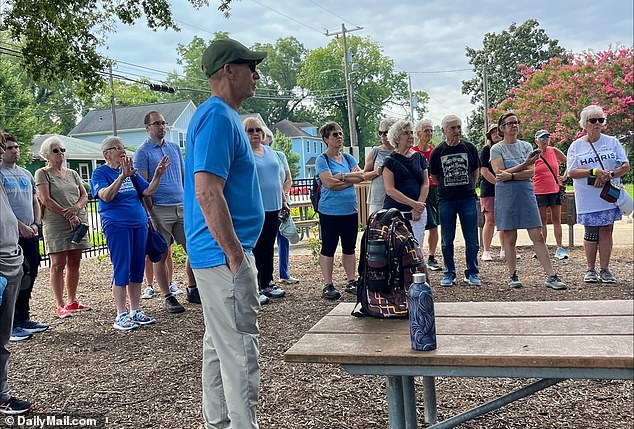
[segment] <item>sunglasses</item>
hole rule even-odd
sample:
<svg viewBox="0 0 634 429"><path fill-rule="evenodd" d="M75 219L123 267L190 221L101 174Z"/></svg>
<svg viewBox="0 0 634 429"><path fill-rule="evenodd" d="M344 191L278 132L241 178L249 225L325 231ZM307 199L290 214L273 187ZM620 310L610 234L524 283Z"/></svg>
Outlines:
<svg viewBox="0 0 634 429"><path fill-rule="evenodd" d="M548 136L542 136L544 137L539 137L539 139L537 140L542 141L547 141L551 138Z"/></svg>
<svg viewBox="0 0 634 429"><path fill-rule="evenodd" d="M168 124L168 122L164 121L155 121L153 122L148 124L148 125L153 126L167 126Z"/></svg>
<svg viewBox="0 0 634 429"><path fill-rule="evenodd" d="M408 135L410 136L414 134L415 133L411 130L405 130L401 132L401 135Z"/></svg>
<svg viewBox="0 0 634 429"><path fill-rule="evenodd" d="M53 154L54 153L57 154L61 152L61 153L65 153L66 151L66 149L64 148L56 148L52 149Z"/></svg>
<svg viewBox="0 0 634 429"><path fill-rule="evenodd" d="M502 124L502 126L507 126L520 125L520 121L519 120L517 121L509 121Z"/></svg>
<svg viewBox="0 0 634 429"><path fill-rule="evenodd" d="M337 131L331 133L331 137L339 137L339 136L343 137L343 132Z"/></svg>
<svg viewBox="0 0 634 429"><path fill-rule="evenodd" d="M244 64L248 65L249 68L252 73L255 73L256 71L257 62L256 61L240 60L232 63L230 64Z"/></svg>
<svg viewBox="0 0 634 429"><path fill-rule="evenodd" d="M263 131L263 129L261 128L249 128L245 131L250 134L257 133L262 133Z"/></svg>
<svg viewBox="0 0 634 429"><path fill-rule="evenodd" d="M605 118L601 117L602 118L592 118L588 119L588 123L589 122L592 124L596 124L598 121L601 125L602 124L605 122Z"/></svg>
<svg viewBox="0 0 634 429"><path fill-rule="evenodd" d="M386 136L388 135L388 131L378 131L378 135L381 136Z"/></svg>
<svg viewBox="0 0 634 429"><path fill-rule="evenodd" d="M125 151L125 147L119 146L114 146L116 147L111 147L107 149L105 149L105 151L114 150Z"/></svg>

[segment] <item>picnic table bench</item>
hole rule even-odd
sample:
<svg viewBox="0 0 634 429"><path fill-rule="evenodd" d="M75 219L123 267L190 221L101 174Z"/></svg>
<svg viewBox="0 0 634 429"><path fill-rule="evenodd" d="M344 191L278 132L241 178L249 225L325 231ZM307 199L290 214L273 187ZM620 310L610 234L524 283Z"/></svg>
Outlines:
<svg viewBox="0 0 634 429"><path fill-rule="evenodd" d="M609 301L473 302L435 303L438 348L430 353L411 350L408 320L388 320L350 316L354 303L341 303L325 316L285 353L284 358L290 362L338 364L351 375L386 375L390 428L417 428L414 376L423 376L424 420L436 429L452 427L568 379L634 379L634 302L625 300ZM536 382L438 424L435 385L436 376L460 377L540 378Z"/></svg>

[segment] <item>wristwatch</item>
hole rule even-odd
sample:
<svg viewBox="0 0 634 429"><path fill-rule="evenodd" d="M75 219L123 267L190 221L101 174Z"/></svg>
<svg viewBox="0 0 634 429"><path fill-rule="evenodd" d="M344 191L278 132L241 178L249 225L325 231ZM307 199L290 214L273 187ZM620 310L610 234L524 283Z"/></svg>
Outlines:
<svg viewBox="0 0 634 429"><path fill-rule="evenodd" d="M611 171L609 172L611 177L614 178L615 178L615 176L614 171Z"/></svg>

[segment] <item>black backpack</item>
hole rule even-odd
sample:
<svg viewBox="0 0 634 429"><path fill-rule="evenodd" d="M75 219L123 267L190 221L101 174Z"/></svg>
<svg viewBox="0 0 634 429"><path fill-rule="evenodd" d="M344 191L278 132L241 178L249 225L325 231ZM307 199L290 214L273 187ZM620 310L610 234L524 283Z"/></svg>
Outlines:
<svg viewBox="0 0 634 429"><path fill-rule="evenodd" d="M369 217L367 227L362 236L360 256L358 267L357 303L352 313L355 316L371 316L379 318L408 318L407 299L407 292L412 281L414 273L426 273L422 250L413 234L410 222L406 219L398 209L380 209ZM361 309L356 311L360 303Z"/></svg>
<svg viewBox="0 0 634 429"><path fill-rule="evenodd" d="M315 212L318 212L318 208L319 202L321 196L322 184L318 174L314 174L312 184L310 191L310 200ZM349 169L351 164L347 157L348 155L345 153L343 153L343 158L345 159ZM329 157L324 153L324 156L329 167L330 167Z"/></svg>

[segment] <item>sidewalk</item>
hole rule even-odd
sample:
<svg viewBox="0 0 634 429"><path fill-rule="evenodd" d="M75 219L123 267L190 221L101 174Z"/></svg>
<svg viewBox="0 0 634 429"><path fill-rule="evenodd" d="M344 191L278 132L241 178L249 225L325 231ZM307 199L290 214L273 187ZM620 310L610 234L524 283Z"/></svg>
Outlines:
<svg viewBox="0 0 634 429"><path fill-rule="evenodd" d="M634 225L631 216L614 223L613 242L613 246L627 246L634 247ZM306 237L297 244L291 246L291 255L311 255L311 250L307 243ZM577 224L573 226L574 247L582 246L583 242L584 226ZM530 246L532 243L528 235L526 230L518 230L517 246ZM569 233L570 227L565 224L562 227L562 240L565 247L569 247ZM459 247L464 245L464 239L458 222L456 233L455 246ZM547 243L549 247L555 246L554 232L552 225L548 225L548 232ZM500 246L497 230L494 235L492 245ZM359 232L357 240L357 252L360 248L360 241L363 233ZM439 238L439 247L440 245L440 236Z"/></svg>

